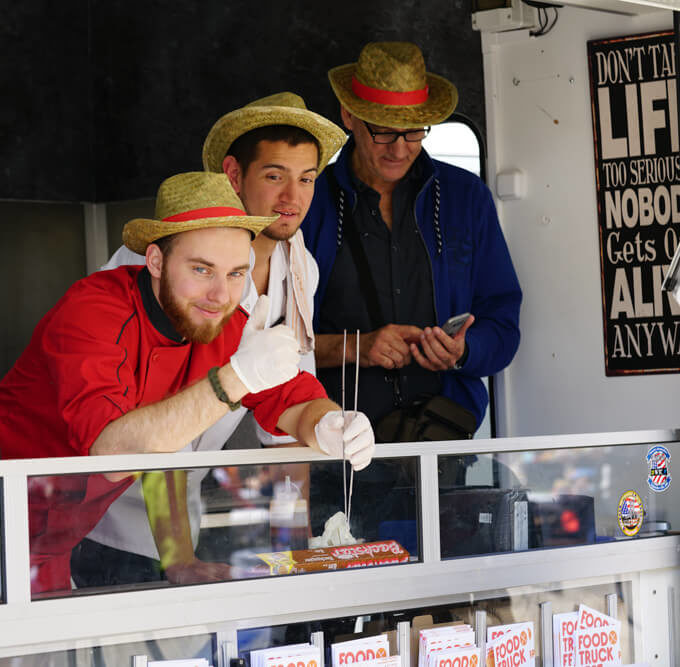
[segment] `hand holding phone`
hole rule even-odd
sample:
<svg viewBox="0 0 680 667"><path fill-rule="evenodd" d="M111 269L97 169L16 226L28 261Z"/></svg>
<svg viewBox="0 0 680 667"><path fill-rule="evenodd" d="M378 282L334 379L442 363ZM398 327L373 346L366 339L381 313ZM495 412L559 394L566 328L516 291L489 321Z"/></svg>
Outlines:
<svg viewBox="0 0 680 667"><path fill-rule="evenodd" d="M447 320L445 324L441 327L444 332L448 335L453 337L458 333L465 323L470 316L470 312L466 312L452 317Z"/></svg>

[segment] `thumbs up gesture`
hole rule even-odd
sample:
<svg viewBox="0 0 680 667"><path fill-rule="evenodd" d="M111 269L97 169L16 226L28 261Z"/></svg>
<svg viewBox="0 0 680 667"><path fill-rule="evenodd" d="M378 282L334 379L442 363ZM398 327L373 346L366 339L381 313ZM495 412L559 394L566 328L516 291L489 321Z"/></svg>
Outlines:
<svg viewBox="0 0 680 667"><path fill-rule="evenodd" d="M237 350L230 359L230 364L238 377L250 393L256 393L284 383L297 375L300 357L297 340L291 328L282 324L268 329L264 328L269 309L269 297L261 294L243 330L241 341Z"/></svg>

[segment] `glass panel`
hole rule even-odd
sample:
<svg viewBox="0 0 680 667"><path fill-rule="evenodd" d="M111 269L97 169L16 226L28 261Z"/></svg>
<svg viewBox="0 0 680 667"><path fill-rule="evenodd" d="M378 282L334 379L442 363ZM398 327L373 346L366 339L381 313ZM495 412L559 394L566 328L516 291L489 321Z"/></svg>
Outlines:
<svg viewBox="0 0 680 667"><path fill-rule="evenodd" d="M151 660L205 659L211 664L217 664L214 636L207 634L199 635L112 645L4 658L0 658L0 667L85 667L126 666L132 663L132 657L145 655Z"/></svg>
<svg viewBox="0 0 680 667"><path fill-rule="evenodd" d="M605 597L612 594L617 595L617 615L621 623L622 664L634 662L634 639L632 581L617 581L609 583L518 594L508 590L497 591L492 595L476 594L474 602L455 600L448 604L389 611L379 611L361 616L353 616L243 630L238 630L238 654L250 665L250 650L308 642L312 632L324 631L325 664L331 666L331 643L396 631L397 623L405 621L412 623L415 617L429 616L434 624L460 622L476 627L475 611L485 611L487 627L523 622L533 622L535 634L536 664L544 664L540 634L543 628L540 622L540 603L550 602L553 614L577 611L580 603L604 613L606 609ZM412 642L412 665L417 659L417 645ZM396 646L391 645L391 653L396 653ZM552 634L552 624L545 629Z"/></svg>
<svg viewBox="0 0 680 667"><path fill-rule="evenodd" d="M336 569L352 566L386 565L420 559L420 528L418 523L417 458L375 460L370 467L354 475L351 499L351 536L343 516L335 516L333 525L324 529L325 521L344 510L342 466L339 462L265 465L162 471L113 483L101 475L70 475L29 478L30 543L33 598L60 597L76 594L150 588ZM309 548L328 547L326 551L311 553ZM349 487L351 476L348 467L345 481Z"/></svg>
<svg viewBox="0 0 680 667"><path fill-rule="evenodd" d="M565 546L664 535L680 525L680 512L677 485L671 484L670 461L673 452L680 459L680 445L676 443L666 446L634 445L439 457L439 477L441 552L443 558L538 548Z"/></svg>

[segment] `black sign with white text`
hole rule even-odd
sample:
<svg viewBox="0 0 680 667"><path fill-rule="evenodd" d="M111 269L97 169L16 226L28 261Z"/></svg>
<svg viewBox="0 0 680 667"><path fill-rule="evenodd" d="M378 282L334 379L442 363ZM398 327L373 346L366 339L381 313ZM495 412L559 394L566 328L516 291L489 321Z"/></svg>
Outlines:
<svg viewBox="0 0 680 667"><path fill-rule="evenodd" d="M662 292L661 285L680 238L680 152L674 35L668 32L587 42L594 137L604 330L605 366L607 376L640 373L676 372L680 370L680 307L670 293Z"/></svg>

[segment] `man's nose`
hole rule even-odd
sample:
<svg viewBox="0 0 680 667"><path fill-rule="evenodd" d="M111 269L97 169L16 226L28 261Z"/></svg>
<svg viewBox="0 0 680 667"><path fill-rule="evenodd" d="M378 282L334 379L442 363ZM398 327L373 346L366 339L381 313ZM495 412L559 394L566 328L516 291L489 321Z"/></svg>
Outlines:
<svg viewBox="0 0 680 667"><path fill-rule="evenodd" d="M287 202L295 202L299 194L299 184L293 179L289 179L284 185L280 193L280 197L282 201Z"/></svg>
<svg viewBox="0 0 680 667"><path fill-rule="evenodd" d="M215 280L208 293L208 298L213 302L220 305L227 305L230 300L230 294L227 281L225 280Z"/></svg>
<svg viewBox="0 0 680 667"><path fill-rule="evenodd" d="M402 157L408 154L409 148L405 139L403 136L399 136L395 142L389 144L391 154L395 156Z"/></svg>

